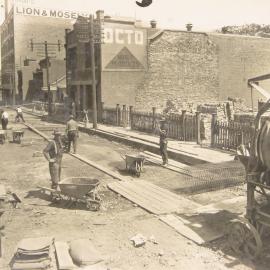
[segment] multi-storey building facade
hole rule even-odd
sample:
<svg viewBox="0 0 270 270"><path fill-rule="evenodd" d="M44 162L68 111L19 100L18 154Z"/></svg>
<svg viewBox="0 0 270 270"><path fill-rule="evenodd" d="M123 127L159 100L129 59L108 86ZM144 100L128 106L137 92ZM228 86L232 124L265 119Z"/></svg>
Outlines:
<svg viewBox="0 0 270 270"><path fill-rule="evenodd" d="M59 41L61 45L60 51L57 45L48 45L49 58L64 61L65 55L65 29L71 28L72 24L79 15L87 16L87 14L69 11L44 8L39 8L15 0L10 9L6 11L5 19L1 26L1 64L2 86L3 98L6 102L10 103L14 102L16 97L17 102L25 101L27 99L32 99L29 93L33 93L38 89L33 89L35 84L29 83L33 79L33 75L39 67L38 62L45 57L44 42L57 44ZM59 73L66 74L65 68ZM31 49L31 40L34 45Z"/></svg>
<svg viewBox="0 0 270 270"><path fill-rule="evenodd" d="M102 34L101 44L95 44L95 56L97 85L97 103L99 110L102 102L107 106L115 106L115 104L134 104L136 92L140 86L147 68L147 57L148 37L159 30L155 29L155 24L153 21L153 27L147 26L140 21L134 19L105 16L103 11L97 11L95 27L99 27ZM79 110L92 107L92 90L91 67L91 57L89 40L82 40L80 30L80 23L78 20L72 30L66 32L67 54L67 68L68 88L70 95L75 101Z"/></svg>

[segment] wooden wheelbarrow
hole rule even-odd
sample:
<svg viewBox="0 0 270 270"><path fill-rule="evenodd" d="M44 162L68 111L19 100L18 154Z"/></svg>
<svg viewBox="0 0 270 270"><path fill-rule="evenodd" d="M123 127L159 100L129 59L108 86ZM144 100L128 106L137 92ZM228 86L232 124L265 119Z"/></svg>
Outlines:
<svg viewBox="0 0 270 270"><path fill-rule="evenodd" d="M12 133L13 138L13 142L16 143L21 143L21 140L24 135L24 131L20 130L14 130Z"/></svg>
<svg viewBox="0 0 270 270"><path fill-rule="evenodd" d="M50 192L51 198L54 201L68 201L71 203L82 203L86 204L87 209L90 210L95 211L99 210L101 203L101 199L98 193L97 188L101 182L97 179L82 177L73 177L69 178L63 180L58 183L58 189L53 189L45 187L39 187L43 192L47 191Z"/></svg>
<svg viewBox="0 0 270 270"><path fill-rule="evenodd" d="M145 161L145 157L140 155L131 155L125 154L127 155L121 157L126 161L126 170L130 173L135 175L138 177L140 177L141 172L143 172L144 163Z"/></svg>

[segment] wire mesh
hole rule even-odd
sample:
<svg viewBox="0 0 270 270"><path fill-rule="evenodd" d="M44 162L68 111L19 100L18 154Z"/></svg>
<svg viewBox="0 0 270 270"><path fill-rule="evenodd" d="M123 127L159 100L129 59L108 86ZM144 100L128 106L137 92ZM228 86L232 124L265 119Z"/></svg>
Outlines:
<svg viewBox="0 0 270 270"><path fill-rule="evenodd" d="M200 165L192 166L187 170L187 174L183 180L183 186L181 189L183 192L196 193L204 192L214 190L222 189L233 186L241 184L245 181L245 170L243 165L238 161L228 161L230 162L225 162L214 164L204 164Z"/></svg>

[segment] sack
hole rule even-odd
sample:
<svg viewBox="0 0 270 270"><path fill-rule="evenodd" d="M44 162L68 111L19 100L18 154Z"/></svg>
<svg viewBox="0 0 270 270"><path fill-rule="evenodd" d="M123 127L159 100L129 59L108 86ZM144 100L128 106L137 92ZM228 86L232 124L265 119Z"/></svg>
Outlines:
<svg viewBox="0 0 270 270"><path fill-rule="evenodd" d="M81 266L84 265L92 265L102 261L103 260L100 254L94 247L90 240L86 239L80 239L72 241L71 240L70 247L70 254L74 262Z"/></svg>

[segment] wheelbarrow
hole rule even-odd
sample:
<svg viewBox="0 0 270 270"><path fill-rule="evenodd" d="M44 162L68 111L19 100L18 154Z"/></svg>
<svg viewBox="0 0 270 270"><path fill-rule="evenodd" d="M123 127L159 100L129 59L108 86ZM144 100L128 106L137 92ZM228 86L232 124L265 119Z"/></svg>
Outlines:
<svg viewBox="0 0 270 270"><path fill-rule="evenodd" d="M141 172L143 172L143 168L145 160L145 157L140 155L125 155L124 157L122 156L126 163L126 170L130 173L135 175L138 177L140 177Z"/></svg>
<svg viewBox="0 0 270 270"><path fill-rule="evenodd" d="M0 130L0 143L3 144L5 143L6 137L6 131L4 130Z"/></svg>
<svg viewBox="0 0 270 270"><path fill-rule="evenodd" d="M97 179L86 178L80 177L75 178L68 178L63 180L58 183L58 189L53 189L45 187L38 187L45 193L46 191L50 192L51 198L53 202L60 201L69 201L70 204L77 203L85 203L88 210L96 211L100 209L101 202L101 198L98 194L97 188L101 182Z"/></svg>
<svg viewBox="0 0 270 270"><path fill-rule="evenodd" d="M13 132L12 130L13 142L16 143L21 143L21 140L24 135L24 131L20 130L14 130Z"/></svg>

